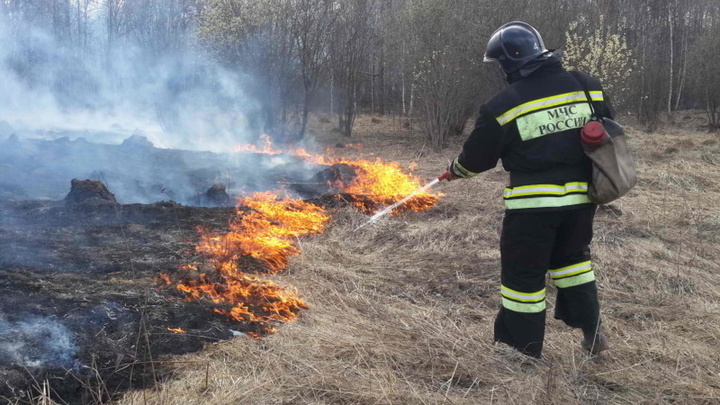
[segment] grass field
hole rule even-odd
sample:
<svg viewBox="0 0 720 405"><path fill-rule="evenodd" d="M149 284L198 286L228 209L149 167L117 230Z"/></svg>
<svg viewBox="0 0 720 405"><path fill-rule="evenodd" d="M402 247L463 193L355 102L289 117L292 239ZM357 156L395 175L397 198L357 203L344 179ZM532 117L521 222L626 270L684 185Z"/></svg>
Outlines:
<svg viewBox="0 0 720 405"><path fill-rule="evenodd" d="M508 176L499 168L472 180L440 185L444 196L433 210L401 215L354 233L353 229L367 218L349 207L336 210L326 233L298 241L303 253L277 281L294 285L312 308L302 313L299 321L280 326L278 334L259 340L243 337L211 346L199 353L166 360L177 361L171 377L153 389L126 393L119 404L644 404L720 404L720 137L698 130L692 118L651 134L629 127L630 145L636 152L641 184L628 197L598 212L593 250L604 320L613 348L596 359L579 351L580 334L549 318L544 361L534 361L492 342L492 322L499 305L499 236L503 212L501 193ZM463 139L454 139L451 149L439 154L427 150L419 133L387 118L360 117L355 140L364 144L362 150L339 149L350 156L373 155L407 164L417 162L416 175L427 178L439 175L460 149ZM332 123L315 123L314 132L321 144L330 146L346 141L331 132ZM549 283L548 314L552 314L555 290Z"/></svg>

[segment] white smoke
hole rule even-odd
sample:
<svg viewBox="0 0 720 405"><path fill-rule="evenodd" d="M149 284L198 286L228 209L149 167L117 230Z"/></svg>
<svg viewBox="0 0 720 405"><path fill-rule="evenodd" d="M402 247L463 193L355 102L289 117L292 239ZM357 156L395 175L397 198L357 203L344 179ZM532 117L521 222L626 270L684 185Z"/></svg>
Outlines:
<svg viewBox="0 0 720 405"><path fill-rule="evenodd" d="M218 66L197 47L188 46L180 50L154 55L129 41L119 42L108 56L99 43L92 43L84 49L59 43L47 30L30 25L18 26L17 22L4 21L0 15L0 122L5 121L17 132L26 137L54 138L63 133L70 133L72 139L81 136L96 142L118 143L133 134L141 133L159 147L217 151L228 151L236 144L246 141L259 130L252 125L252 117L257 114L258 107L242 88L250 79L242 74ZM101 38L102 21L98 18L96 38Z"/></svg>
<svg viewBox="0 0 720 405"><path fill-rule="evenodd" d="M219 65L198 46L193 29L189 27L175 45L164 48L142 42L167 34L145 34L140 26L141 38L127 34L116 38L109 47L102 8L90 17L88 44L79 44L72 35L59 34L37 22L23 23L20 16L0 16L0 200L33 199L62 200L73 178L105 181L121 203L148 203L170 199L184 204L203 205L201 194L214 184L223 183L231 192L276 190L280 179L307 181L317 170L291 159L280 157L261 159L243 154L230 154L238 144L254 143L266 122L261 105L247 94L258 94L260 85L242 73ZM222 156L197 153L200 151L217 152ZM168 13L167 4L155 5ZM137 4L153 5L155 1L147 0Z"/></svg>
<svg viewBox="0 0 720 405"><path fill-rule="evenodd" d="M0 314L0 365L17 365L28 368L50 367L57 366L70 369L75 367L79 364L74 358L79 349L73 342L74 336L63 324L51 318L41 317L36 317L19 321L8 321Z"/></svg>

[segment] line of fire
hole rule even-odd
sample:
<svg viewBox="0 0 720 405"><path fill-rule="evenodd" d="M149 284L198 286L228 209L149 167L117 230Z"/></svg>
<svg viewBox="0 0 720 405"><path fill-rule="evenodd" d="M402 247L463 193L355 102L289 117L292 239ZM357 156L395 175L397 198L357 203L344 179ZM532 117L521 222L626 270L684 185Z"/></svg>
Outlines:
<svg viewBox="0 0 720 405"><path fill-rule="evenodd" d="M372 157L345 159L334 149L317 155L304 149L283 149L272 144L269 137L262 137L257 145L239 145L229 154L159 149L143 137L133 136L120 145L95 144L81 139L37 140L12 137L0 143L6 183L0 184L0 245L2 309L0 347L14 347L15 351L0 349L0 378L7 382L0 389L0 397L28 397L38 390L34 382L62 379L62 384L52 385L56 396L75 403L99 402L122 390L152 385L159 372L156 357L200 350L204 345L243 335L257 340L282 330L282 324L295 320L313 305L303 298L303 293L283 280L283 273L300 252L298 238L324 233L337 209L349 209L370 215L403 199L422 187L422 180L412 174L412 168ZM425 189L394 210L393 214L431 209L441 196ZM362 145L341 145L361 155ZM37 166L29 169L26 162L38 162ZM43 164L52 155L53 166Z"/></svg>

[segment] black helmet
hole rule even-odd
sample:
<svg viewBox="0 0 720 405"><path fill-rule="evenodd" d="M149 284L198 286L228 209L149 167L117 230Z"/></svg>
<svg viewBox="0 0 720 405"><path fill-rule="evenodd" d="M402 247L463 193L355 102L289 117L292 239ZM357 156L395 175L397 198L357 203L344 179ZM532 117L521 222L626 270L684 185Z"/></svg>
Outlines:
<svg viewBox="0 0 720 405"><path fill-rule="evenodd" d="M491 62L495 61L499 62L505 73L510 74L516 71L539 56L549 52L545 47L540 33L533 27L525 22L515 21L506 24L495 31L488 43L484 58L484 62Z"/></svg>

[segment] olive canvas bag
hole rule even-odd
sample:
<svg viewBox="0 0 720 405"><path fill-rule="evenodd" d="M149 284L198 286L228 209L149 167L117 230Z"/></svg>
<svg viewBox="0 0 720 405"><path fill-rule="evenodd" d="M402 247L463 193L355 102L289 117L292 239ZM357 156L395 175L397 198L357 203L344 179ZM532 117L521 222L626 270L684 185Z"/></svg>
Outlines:
<svg viewBox="0 0 720 405"><path fill-rule="evenodd" d="M590 148L583 145L586 155L593 161L592 178L589 187L588 196L593 203L600 204L606 204L616 200L628 193L637 183L637 174L634 162L627 144L624 128L614 120L602 116L595 110L590 93L577 72L570 72L582 86L588 100L592 114L591 119L600 122L609 136L606 142L594 148Z"/></svg>

